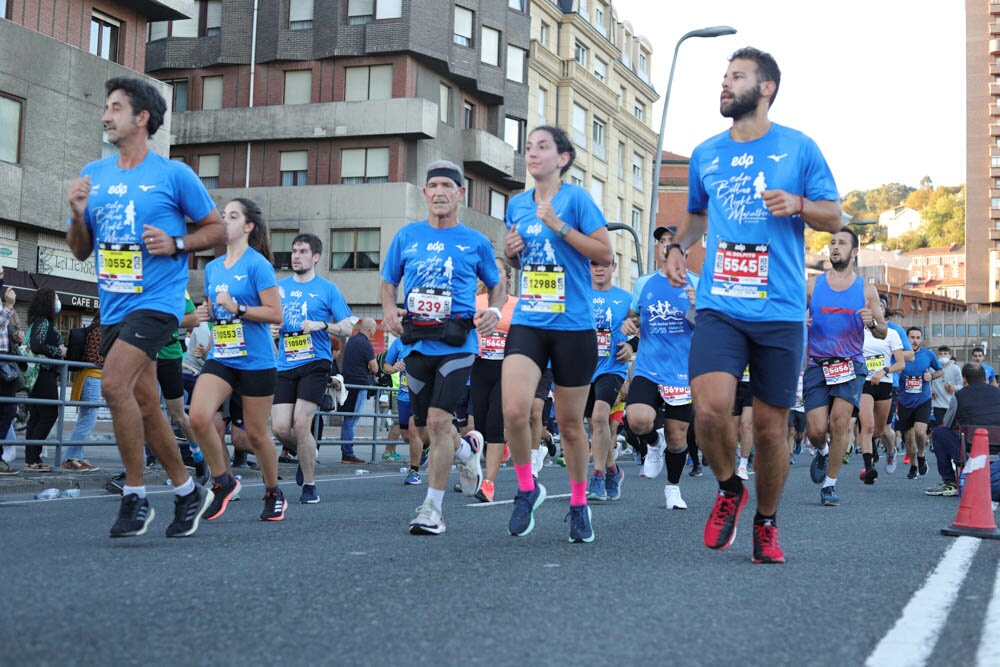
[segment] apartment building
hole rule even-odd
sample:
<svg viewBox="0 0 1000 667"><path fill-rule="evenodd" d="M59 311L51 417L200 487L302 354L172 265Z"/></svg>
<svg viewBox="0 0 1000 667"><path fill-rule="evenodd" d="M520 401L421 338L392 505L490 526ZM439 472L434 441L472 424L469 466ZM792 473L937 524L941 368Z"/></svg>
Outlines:
<svg viewBox="0 0 1000 667"><path fill-rule="evenodd" d="M966 0L966 115L967 119L966 134L966 195L967 297L970 304L984 304L1000 305L1000 190L1000 0Z"/></svg>
<svg viewBox="0 0 1000 667"><path fill-rule="evenodd" d="M78 262L65 244L65 225L69 212L65 190L86 163L116 152L105 140L101 122L105 98L104 82L115 76L144 77L147 27L150 22L188 18L195 7L191 0L134 1L92 0L0 0L0 265L5 268L4 282L16 290L20 309L25 308L38 287L54 288L64 305L57 324L64 332L91 316L98 306L94 261ZM170 116L151 142L152 149L166 156L169 152ZM151 79L167 93L169 88Z"/></svg>
<svg viewBox="0 0 1000 667"><path fill-rule="evenodd" d="M577 159L566 178L589 191L609 222L631 226L644 242L651 234L648 208L654 185L651 175L658 138L651 125L653 105L659 97L651 84L652 48L648 40L637 33L608 0L531 0L531 37L528 64L528 128L548 123L566 129L577 149ZM612 242L619 268L615 283L629 290L640 272L633 236L624 231L612 231ZM527 175L527 187L531 187L531 178Z"/></svg>
<svg viewBox="0 0 1000 667"><path fill-rule="evenodd" d="M321 237L327 250L319 272L338 284L357 314L380 316L378 268L396 231L405 224L426 218L427 208L421 192L428 162L443 158L464 165L468 192L462 220L490 237L500 247L507 198L524 185L523 143L528 105L526 57L530 42L526 1L491 2L486 0L274 0L201 0L192 19L151 24L146 52L146 71L172 86L173 119L171 157L191 165L219 203L239 194L258 201L269 224L278 269L288 269L291 241L301 231ZM199 256L197 267L209 260Z"/></svg>

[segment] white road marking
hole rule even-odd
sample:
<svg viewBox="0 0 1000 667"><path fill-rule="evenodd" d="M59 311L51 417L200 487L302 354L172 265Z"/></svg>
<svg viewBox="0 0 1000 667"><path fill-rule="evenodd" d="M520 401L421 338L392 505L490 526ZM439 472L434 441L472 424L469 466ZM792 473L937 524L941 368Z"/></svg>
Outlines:
<svg viewBox="0 0 1000 667"><path fill-rule="evenodd" d="M985 667L997 664L997 648L1000 644L1000 564L999 562L991 599L983 621L983 629L979 641L979 646L975 662L976 667Z"/></svg>
<svg viewBox="0 0 1000 667"><path fill-rule="evenodd" d="M946 552L923 586L911 599L904 609L901 617L880 642L865 662L866 667L923 667L932 653L941 632L946 625L948 616L982 540L964 536L956 539ZM988 646L984 640L979 646ZM991 647L995 652L995 644Z"/></svg>
<svg viewBox="0 0 1000 667"><path fill-rule="evenodd" d="M511 499L509 500L504 500L485 503L478 502L476 503L467 503L467 507L488 507L508 504L512 504L515 500ZM546 495L546 500L553 499L569 498L572 494L562 494Z"/></svg>

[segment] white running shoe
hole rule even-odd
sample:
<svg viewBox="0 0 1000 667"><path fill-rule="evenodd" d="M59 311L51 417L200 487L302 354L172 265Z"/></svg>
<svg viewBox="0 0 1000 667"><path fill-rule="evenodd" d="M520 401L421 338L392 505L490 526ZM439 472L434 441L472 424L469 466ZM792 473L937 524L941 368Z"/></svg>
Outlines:
<svg viewBox="0 0 1000 667"><path fill-rule="evenodd" d="M473 429L461 438L469 445L473 453L467 460L461 461L456 458L455 462L459 475L459 481L462 493L467 496L474 496L480 489L483 478L481 462L481 454L483 447L483 435L479 432Z"/></svg>
<svg viewBox="0 0 1000 667"><path fill-rule="evenodd" d="M643 475L648 479L656 478L662 471L664 467L664 453L666 446L662 428L657 431L658 437L656 445L648 446L646 455L643 466Z"/></svg>
<svg viewBox="0 0 1000 667"><path fill-rule="evenodd" d="M896 457L896 453L894 452L891 454L887 455L886 470L887 473L891 474L895 472L897 466Z"/></svg>
<svg viewBox="0 0 1000 667"><path fill-rule="evenodd" d="M748 472L746 466L740 465L736 473L739 478L743 480L748 480Z"/></svg>
<svg viewBox="0 0 1000 667"><path fill-rule="evenodd" d="M548 453L547 446L543 445L532 451L532 471L534 476L537 477L539 472L545 464L545 459Z"/></svg>
<svg viewBox="0 0 1000 667"><path fill-rule="evenodd" d="M666 509L687 509L687 505L683 499L678 485L667 484L664 489Z"/></svg>
<svg viewBox="0 0 1000 667"><path fill-rule="evenodd" d="M441 511L437 509L429 499L425 499L424 503L418 508L418 515L409 523L409 533L416 535L439 535L445 532L445 525Z"/></svg>

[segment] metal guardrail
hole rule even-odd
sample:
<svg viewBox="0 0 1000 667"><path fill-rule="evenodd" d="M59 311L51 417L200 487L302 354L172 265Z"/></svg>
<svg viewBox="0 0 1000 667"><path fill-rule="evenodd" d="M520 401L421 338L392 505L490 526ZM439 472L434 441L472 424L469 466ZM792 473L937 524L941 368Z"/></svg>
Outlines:
<svg viewBox="0 0 1000 667"><path fill-rule="evenodd" d="M56 447L55 461L62 462L62 447L71 445L96 446L117 446L116 440L73 440L66 437L65 429L65 408L70 407L80 408L84 407L107 408L106 401L95 401L69 400L67 396L72 387L69 378L70 370L96 369L95 364L44 358L44 365L58 367L60 382L58 399L29 398L23 390L13 397L0 396L0 404L53 405L59 407L55 430L55 437L41 440L16 439L4 442L14 446L35 445ZM375 462L378 445L401 444L402 440L390 440L378 437L382 424L398 419L398 412L379 412L380 398L383 394L397 393L399 388L370 385L344 384L347 389L367 389L369 401L373 401L374 411L355 412L340 410L325 411L317 410L316 414L319 418L356 416L361 418L355 428L356 435L360 429L365 430L361 423L371 421L371 438L347 441L337 438L319 438L319 421L314 419L313 433L318 445L338 446L344 444L351 444L356 447L371 446L371 462ZM0 353L0 361L12 361L20 363L39 363L39 358ZM0 434L0 440L7 435Z"/></svg>

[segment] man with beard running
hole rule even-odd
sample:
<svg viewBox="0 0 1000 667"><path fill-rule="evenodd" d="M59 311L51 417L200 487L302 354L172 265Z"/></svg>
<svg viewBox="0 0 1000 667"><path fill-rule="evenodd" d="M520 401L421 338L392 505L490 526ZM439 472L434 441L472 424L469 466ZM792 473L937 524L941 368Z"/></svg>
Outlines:
<svg viewBox="0 0 1000 667"><path fill-rule="evenodd" d="M944 372L935 354L929 350L922 348L923 334L919 327L911 326L906 332L914 352L914 360L906 364L900 376L899 385L899 404L897 410L897 428L903 435L906 448L911 464L907 479L916 479L918 475L925 476L928 471L925 455L928 426L931 414L931 396L930 387L933 380L943 376Z"/></svg>
<svg viewBox="0 0 1000 667"><path fill-rule="evenodd" d="M699 441L719 482L719 491L702 539L708 548L722 550L730 548L748 493L735 471L736 432L730 415L737 382L749 361L754 399L755 465L758 506L753 528L754 563L785 563L776 524L776 513L789 466L785 437L789 408L793 406L802 356L805 294L804 226L833 233L842 227L838 189L817 144L800 132L771 122L767 113L780 85L780 71L773 57L749 46L734 53L722 83L720 113L733 121L731 128L696 147L689 166L689 201L678 231L679 242L667 247L667 274L675 286L686 285L685 252L706 234L706 256L697 292L697 328L693 337L689 367Z"/></svg>
<svg viewBox="0 0 1000 667"><path fill-rule="evenodd" d="M849 443L852 416L855 409L860 407L861 395L867 373L864 354L864 331L867 326L876 338L885 339L887 329L882 317L878 294L874 286L855 273L854 262L859 246L857 234L846 227L833 234L829 246L831 269L809 280L807 290L809 315L808 360L803 378L804 404L806 412L807 432L811 444L817 451L809 468L813 483L821 484L821 504L825 506L840 505L835 489L838 472ZM826 442L828 429L831 439Z"/></svg>

